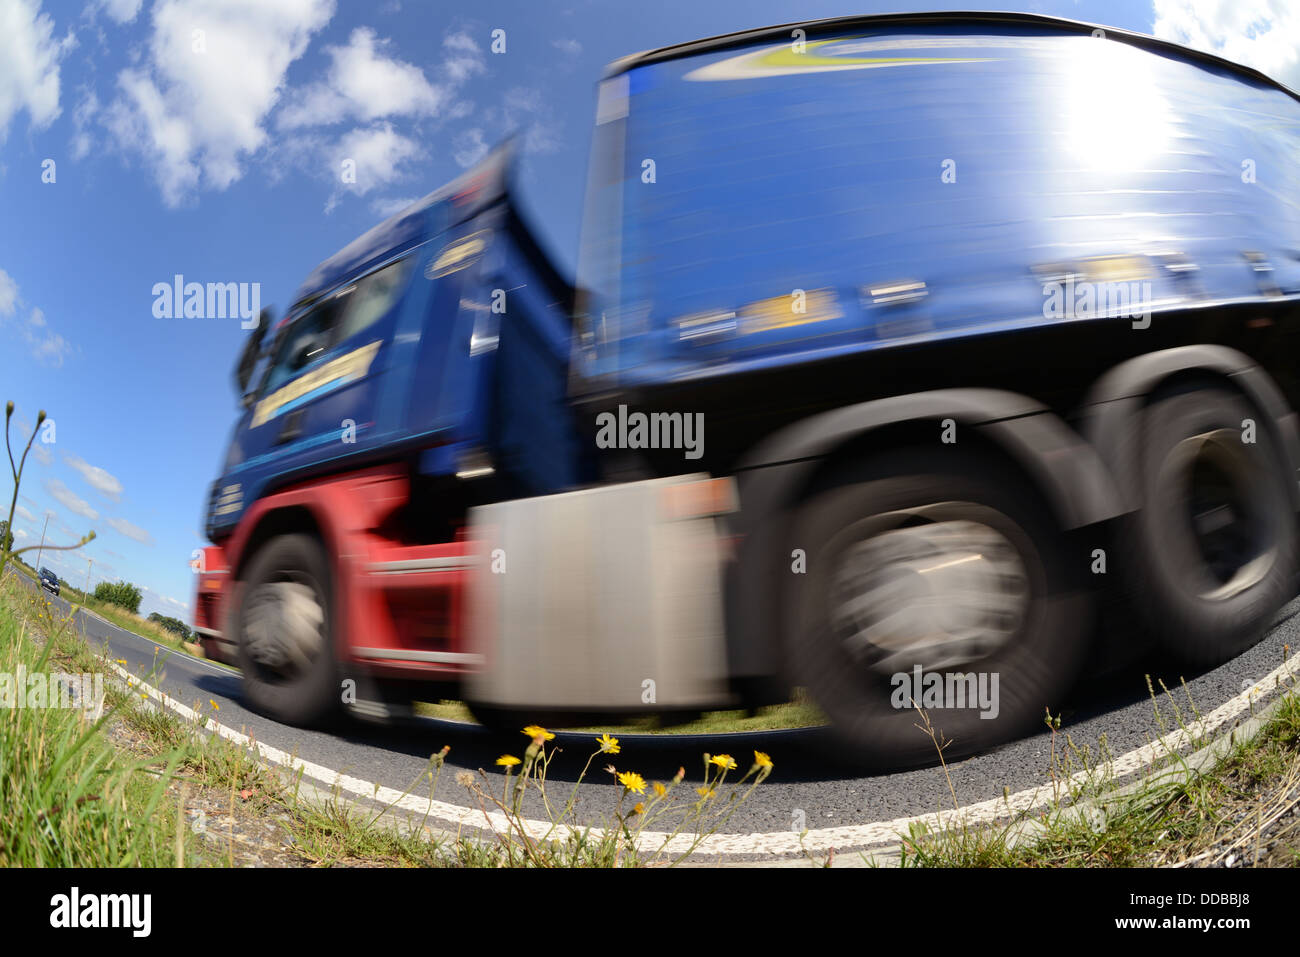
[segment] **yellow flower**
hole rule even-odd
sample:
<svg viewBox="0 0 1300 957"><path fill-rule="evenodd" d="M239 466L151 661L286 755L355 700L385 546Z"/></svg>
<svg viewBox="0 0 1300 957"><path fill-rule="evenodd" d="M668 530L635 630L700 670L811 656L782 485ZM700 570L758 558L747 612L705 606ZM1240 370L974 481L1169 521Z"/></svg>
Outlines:
<svg viewBox="0 0 1300 957"><path fill-rule="evenodd" d="M121 665L125 665L128 663L127 660L123 659L117 659L116 662Z"/></svg>
<svg viewBox="0 0 1300 957"><path fill-rule="evenodd" d="M210 703L214 709L219 711L220 707L218 703L213 699L210 699Z"/></svg>
<svg viewBox="0 0 1300 957"><path fill-rule="evenodd" d="M706 786L701 786L696 789L696 793L706 800L714 796L714 789Z"/></svg>
<svg viewBox="0 0 1300 957"><path fill-rule="evenodd" d="M523 729L522 733L532 739L542 738L547 741L553 740L556 736L544 728L536 725L530 725Z"/></svg>
<svg viewBox="0 0 1300 957"><path fill-rule="evenodd" d="M667 792L667 788L660 782L654 782L653 787L654 791L657 796L662 798Z"/></svg>
<svg viewBox="0 0 1300 957"><path fill-rule="evenodd" d="M737 767L736 763L733 758L729 755L722 754L711 757L710 763L715 765L725 770L731 770Z"/></svg>
<svg viewBox="0 0 1300 957"><path fill-rule="evenodd" d="M643 802L638 802L632 810L632 814L638 815L643 814L645 809Z"/></svg>
<svg viewBox="0 0 1300 957"><path fill-rule="evenodd" d="M755 751L755 764L761 768L773 768L773 763L768 754L759 751Z"/></svg>
<svg viewBox="0 0 1300 957"><path fill-rule="evenodd" d="M521 759L511 755L503 755L496 760L496 765L508 767L522 764Z"/></svg>
<svg viewBox="0 0 1300 957"><path fill-rule="evenodd" d="M646 785L646 783L640 775L634 772L623 772L618 775L618 780L627 790L637 794L643 793Z"/></svg>
<svg viewBox="0 0 1300 957"><path fill-rule="evenodd" d="M604 733L602 736L596 739L602 753L607 753L616 754L620 753L620 749L617 738L611 737L608 733Z"/></svg>

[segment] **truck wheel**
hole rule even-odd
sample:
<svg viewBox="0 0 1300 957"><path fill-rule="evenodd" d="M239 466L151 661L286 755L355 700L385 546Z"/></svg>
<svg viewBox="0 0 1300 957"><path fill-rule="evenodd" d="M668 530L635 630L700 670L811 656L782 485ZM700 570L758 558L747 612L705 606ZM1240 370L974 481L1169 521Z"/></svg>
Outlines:
<svg viewBox="0 0 1300 957"><path fill-rule="evenodd" d="M1292 594L1296 560L1296 519L1289 492L1290 472L1258 411L1240 395L1226 388L1202 387L1159 394L1143 411L1140 422L1141 474L1128 479L1139 482L1143 507L1120 525L1120 560L1130 562L1125 579L1133 607L1163 650L1189 665L1206 666L1224 661L1253 644ZM1245 441L1245 420L1256 422L1251 442Z"/></svg>
<svg viewBox="0 0 1300 957"><path fill-rule="evenodd" d="M309 535L295 534L273 538L251 559L238 612L237 662L241 670L245 699L253 709L281 722L296 725L319 725L338 713L341 700L332 635L329 562L320 544Z"/></svg>
<svg viewBox="0 0 1300 957"><path fill-rule="evenodd" d="M806 573L790 575L787 602L787 661L793 683L805 686L832 722L830 740L843 758L873 766L895 768L938 761L936 745L922 728L921 708L932 724L947 761L1008 740L1042 722L1046 708L1057 710L1077 673L1088 639L1091 605L1065 555L1063 535L1033 487L1001 464L970 453L905 450L837 471L818 486L793 517L791 546L806 552Z"/></svg>

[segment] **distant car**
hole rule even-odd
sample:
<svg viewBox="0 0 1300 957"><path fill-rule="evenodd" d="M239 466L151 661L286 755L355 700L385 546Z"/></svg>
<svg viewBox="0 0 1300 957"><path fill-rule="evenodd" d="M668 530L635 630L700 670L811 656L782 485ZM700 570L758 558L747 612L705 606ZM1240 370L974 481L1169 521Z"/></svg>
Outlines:
<svg viewBox="0 0 1300 957"><path fill-rule="evenodd" d="M50 591L57 596L60 592L60 582L57 576L52 571L45 567L41 567L38 574L42 588Z"/></svg>

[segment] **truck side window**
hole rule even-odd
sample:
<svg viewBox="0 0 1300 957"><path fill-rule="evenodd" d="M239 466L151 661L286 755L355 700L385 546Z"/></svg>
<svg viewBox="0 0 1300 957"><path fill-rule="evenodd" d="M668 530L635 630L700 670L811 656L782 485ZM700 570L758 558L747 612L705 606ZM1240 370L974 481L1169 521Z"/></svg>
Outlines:
<svg viewBox="0 0 1300 957"><path fill-rule="evenodd" d="M290 379L341 344L372 326L388 314L406 288L412 260L409 256L365 276L318 303L283 329L273 348L273 356L261 395L265 395Z"/></svg>
<svg viewBox="0 0 1300 957"><path fill-rule="evenodd" d="M386 316L405 290L410 273L411 258L407 257L365 276L356 283L340 318L334 342L341 343L360 333Z"/></svg>
<svg viewBox="0 0 1300 957"><path fill-rule="evenodd" d="M332 296L316 305L304 315L294 320L283 329L274 348L272 360L262 394L267 394L325 355L338 340L335 335L337 322L350 295L350 289Z"/></svg>

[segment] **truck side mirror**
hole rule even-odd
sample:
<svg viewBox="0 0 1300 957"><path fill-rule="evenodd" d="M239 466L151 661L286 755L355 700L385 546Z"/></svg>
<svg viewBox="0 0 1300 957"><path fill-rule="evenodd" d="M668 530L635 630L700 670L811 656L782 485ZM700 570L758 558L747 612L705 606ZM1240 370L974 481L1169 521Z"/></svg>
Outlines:
<svg viewBox="0 0 1300 957"><path fill-rule="evenodd" d="M266 307L261 310L257 324L250 334L240 354L235 371L237 390L241 397L247 398L248 385L257 364L262 355L262 347L267 329L273 320L273 311L271 307Z"/></svg>

